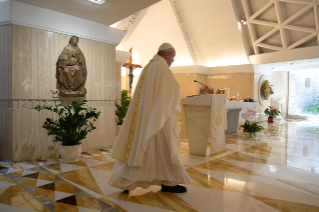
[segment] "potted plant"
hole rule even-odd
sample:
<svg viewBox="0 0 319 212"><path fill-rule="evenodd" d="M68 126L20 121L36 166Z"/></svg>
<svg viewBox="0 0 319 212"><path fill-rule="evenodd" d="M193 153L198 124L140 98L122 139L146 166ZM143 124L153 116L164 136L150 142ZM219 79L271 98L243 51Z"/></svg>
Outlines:
<svg viewBox="0 0 319 212"><path fill-rule="evenodd" d="M130 98L129 93L127 90L123 89L121 92L121 104L119 104L115 103L116 107L115 115L117 116L116 120L117 126L117 132L119 133L121 127L123 123L127 112L129 107L130 102Z"/></svg>
<svg viewBox="0 0 319 212"><path fill-rule="evenodd" d="M248 96L244 98L244 102L255 102L254 99L253 99L249 96Z"/></svg>
<svg viewBox="0 0 319 212"><path fill-rule="evenodd" d="M58 119L47 118L42 127L48 130L47 134L55 136L54 138L54 142L61 142L60 153L62 159L66 162L74 162L78 161L82 153L81 140L85 139L88 133L97 128L93 124L99 117L101 112L97 112L95 108L85 107L87 100L80 100L72 101L71 104L62 104L56 95L59 91L51 91L53 98L54 106L41 106L39 105L34 108L38 111L48 110L58 114Z"/></svg>
<svg viewBox="0 0 319 212"><path fill-rule="evenodd" d="M274 106L268 106L265 110L264 112L267 117L268 115L268 122L270 123L274 122L274 118L275 118L280 115L280 111Z"/></svg>
<svg viewBox="0 0 319 212"><path fill-rule="evenodd" d="M243 128L243 131L246 136L247 137L252 138L256 137L256 133L259 132L261 132L266 129L265 128L259 125L254 121L253 120L254 115L255 117L256 111L253 109L247 109L247 111L242 114L243 119L245 119L245 123L239 127Z"/></svg>

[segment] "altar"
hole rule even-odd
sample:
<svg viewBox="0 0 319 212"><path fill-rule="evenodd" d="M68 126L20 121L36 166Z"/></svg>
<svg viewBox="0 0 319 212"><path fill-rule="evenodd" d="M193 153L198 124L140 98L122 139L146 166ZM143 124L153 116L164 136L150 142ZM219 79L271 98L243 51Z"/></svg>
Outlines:
<svg viewBox="0 0 319 212"><path fill-rule="evenodd" d="M245 120L242 116L243 113L248 109L256 109L256 105L255 102L228 102L226 103L227 115L227 125L225 133L229 134L230 133L237 133L238 125L239 124L244 124Z"/></svg>

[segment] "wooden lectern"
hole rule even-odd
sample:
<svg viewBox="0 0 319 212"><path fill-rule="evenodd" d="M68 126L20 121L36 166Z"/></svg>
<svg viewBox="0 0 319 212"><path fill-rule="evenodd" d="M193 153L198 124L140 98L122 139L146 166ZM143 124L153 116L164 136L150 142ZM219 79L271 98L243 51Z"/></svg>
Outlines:
<svg viewBox="0 0 319 212"><path fill-rule="evenodd" d="M182 122L182 131L186 132L189 140L190 154L199 155L206 155L207 146L209 137L209 132L211 132L210 141L211 144L210 149L210 154L214 154L226 150L225 137L226 113L226 95L220 94L204 94L190 97L182 99L180 103L184 106L183 110L184 114L182 114L182 119L187 119Z"/></svg>

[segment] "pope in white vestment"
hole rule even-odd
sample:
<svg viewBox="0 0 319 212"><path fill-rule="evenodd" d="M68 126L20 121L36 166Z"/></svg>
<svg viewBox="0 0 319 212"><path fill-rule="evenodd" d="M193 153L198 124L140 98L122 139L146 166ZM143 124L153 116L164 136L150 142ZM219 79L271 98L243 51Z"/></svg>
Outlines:
<svg viewBox="0 0 319 212"><path fill-rule="evenodd" d="M180 87L169 67L174 60L175 52L174 48L169 44L165 43L160 46L158 54L147 64L142 73L136 88L121 130L113 147L112 157L117 160L113 169L113 174L109 181L109 185L125 190L133 190L137 187L147 188L152 185L162 185L162 191L179 193L186 192L186 188L177 184L191 184L191 181L183 166L180 149L180 140L176 112L179 112Z"/></svg>

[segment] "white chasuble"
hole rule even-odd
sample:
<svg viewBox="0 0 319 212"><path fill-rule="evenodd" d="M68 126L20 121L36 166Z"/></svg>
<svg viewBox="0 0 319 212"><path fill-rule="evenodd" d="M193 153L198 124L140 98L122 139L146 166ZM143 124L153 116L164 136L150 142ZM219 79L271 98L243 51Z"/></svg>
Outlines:
<svg viewBox="0 0 319 212"><path fill-rule="evenodd" d="M180 183L191 184L191 181L182 164L180 148L180 140L178 130L178 124L176 114L179 111L180 87L173 74L169 68L166 62L162 57L155 55L154 57L144 69L142 73L136 88L121 130L113 147L112 157L117 160L113 170L113 174L109 182L110 185L123 189L133 189L138 186L146 188L151 185L164 183L167 185L175 185Z"/></svg>
<svg viewBox="0 0 319 212"><path fill-rule="evenodd" d="M214 95L214 96L211 100L211 117L210 115L211 120L210 131L211 131L210 150L210 154L214 154L226 150L225 136L226 118L226 95Z"/></svg>

